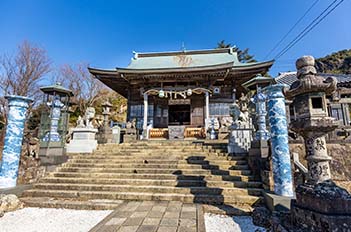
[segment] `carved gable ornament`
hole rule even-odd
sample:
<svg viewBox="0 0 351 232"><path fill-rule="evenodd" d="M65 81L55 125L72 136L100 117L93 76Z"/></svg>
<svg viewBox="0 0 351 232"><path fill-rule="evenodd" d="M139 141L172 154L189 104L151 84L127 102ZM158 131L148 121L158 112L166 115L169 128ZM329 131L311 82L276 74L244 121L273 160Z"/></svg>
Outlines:
<svg viewBox="0 0 351 232"><path fill-rule="evenodd" d="M178 55L174 57L175 62L177 62L179 66L183 67L187 67L191 65L189 64L192 64L193 61L191 57L189 56L187 56L183 54L179 55Z"/></svg>

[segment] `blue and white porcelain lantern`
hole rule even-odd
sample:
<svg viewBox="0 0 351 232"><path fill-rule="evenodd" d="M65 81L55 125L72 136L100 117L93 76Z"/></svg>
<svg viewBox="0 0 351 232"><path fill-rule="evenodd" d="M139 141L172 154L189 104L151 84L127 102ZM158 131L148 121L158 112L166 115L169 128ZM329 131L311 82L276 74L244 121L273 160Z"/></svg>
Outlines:
<svg viewBox="0 0 351 232"><path fill-rule="evenodd" d="M59 96L57 94L52 101L53 102L48 102L47 104L51 109L51 116L50 114L51 119L51 123L50 130L45 136L43 139L43 141L48 142L59 142L61 141L61 137L59 133L58 134L59 119L60 121L61 111L64 106L65 106L61 101Z"/></svg>
<svg viewBox="0 0 351 232"><path fill-rule="evenodd" d="M54 85L46 86L39 88L44 94L44 102L48 107L43 110L41 119L40 132L40 138L41 142L41 147L59 147L64 146L66 133L68 124L69 116L70 97L74 96L73 95L72 91L63 87L59 82Z"/></svg>
<svg viewBox="0 0 351 232"><path fill-rule="evenodd" d="M256 140L260 140L267 141L270 137L269 133L266 128L266 113L267 115L266 106L266 95L262 92L260 88L259 88L253 100L255 104L256 108L257 128L258 126L256 133Z"/></svg>

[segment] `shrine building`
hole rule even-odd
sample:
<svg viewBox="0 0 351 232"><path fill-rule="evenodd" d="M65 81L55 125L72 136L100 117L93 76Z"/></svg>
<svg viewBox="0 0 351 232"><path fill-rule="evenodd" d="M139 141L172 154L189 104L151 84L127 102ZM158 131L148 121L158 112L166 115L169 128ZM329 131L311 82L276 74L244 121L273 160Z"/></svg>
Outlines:
<svg viewBox="0 0 351 232"><path fill-rule="evenodd" d="M204 129L210 118L220 118L229 116L229 107L237 96L246 91L241 85L259 74L265 74L272 65L274 61L245 63L239 61L237 53L230 48L202 50L148 53L135 53L129 65L125 68L117 68L110 70L93 68L89 68L90 73L106 85L128 99L127 121L136 120L136 127L145 134L148 127L151 132L149 138L168 138L168 128L174 126L184 127L184 137L204 137Z"/></svg>

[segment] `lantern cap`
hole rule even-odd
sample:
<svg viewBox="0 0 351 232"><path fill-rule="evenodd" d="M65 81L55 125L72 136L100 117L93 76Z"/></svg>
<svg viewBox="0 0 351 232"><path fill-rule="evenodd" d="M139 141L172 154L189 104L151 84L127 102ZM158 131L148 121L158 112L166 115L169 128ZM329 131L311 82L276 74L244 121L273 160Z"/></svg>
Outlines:
<svg viewBox="0 0 351 232"><path fill-rule="evenodd" d="M46 94L52 95L56 94L62 96L70 96L70 97L74 96L73 92L71 90L64 87L59 83L58 82L54 85L44 86L39 89Z"/></svg>

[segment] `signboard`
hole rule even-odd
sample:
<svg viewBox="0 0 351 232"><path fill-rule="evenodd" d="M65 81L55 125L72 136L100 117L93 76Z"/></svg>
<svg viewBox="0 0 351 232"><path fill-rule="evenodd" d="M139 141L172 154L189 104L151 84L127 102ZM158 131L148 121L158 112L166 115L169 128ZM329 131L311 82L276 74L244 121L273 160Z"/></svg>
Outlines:
<svg viewBox="0 0 351 232"><path fill-rule="evenodd" d="M184 136L185 126L168 126L168 129L169 139L184 139Z"/></svg>
<svg viewBox="0 0 351 232"><path fill-rule="evenodd" d="M169 105L189 105L191 103L190 99L170 99L168 102Z"/></svg>

